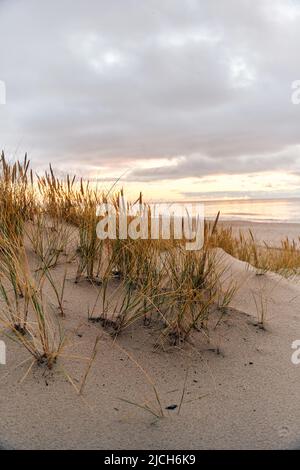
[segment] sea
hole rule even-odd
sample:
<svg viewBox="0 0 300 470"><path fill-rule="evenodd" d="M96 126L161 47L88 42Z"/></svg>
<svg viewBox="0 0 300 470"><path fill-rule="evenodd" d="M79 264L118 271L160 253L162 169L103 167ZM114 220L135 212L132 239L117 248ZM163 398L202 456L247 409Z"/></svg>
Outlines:
<svg viewBox="0 0 300 470"><path fill-rule="evenodd" d="M247 199L203 201L204 206L205 216L210 219L215 217L220 210L221 220L234 220L258 222L264 222L295 223L300 223L300 198L288 198L284 199Z"/></svg>

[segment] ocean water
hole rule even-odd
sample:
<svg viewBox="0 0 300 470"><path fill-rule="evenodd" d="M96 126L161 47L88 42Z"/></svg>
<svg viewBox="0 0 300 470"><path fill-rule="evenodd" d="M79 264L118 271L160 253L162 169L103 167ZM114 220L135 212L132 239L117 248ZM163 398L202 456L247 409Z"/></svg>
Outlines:
<svg viewBox="0 0 300 470"><path fill-rule="evenodd" d="M266 199L230 200L208 201L204 202L205 212L205 216L208 218L214 218L219 210L221 214L220 216L222 220L236 220L260 222L277 222L300 223L300 198L291 198L287 199Z"/></svg>

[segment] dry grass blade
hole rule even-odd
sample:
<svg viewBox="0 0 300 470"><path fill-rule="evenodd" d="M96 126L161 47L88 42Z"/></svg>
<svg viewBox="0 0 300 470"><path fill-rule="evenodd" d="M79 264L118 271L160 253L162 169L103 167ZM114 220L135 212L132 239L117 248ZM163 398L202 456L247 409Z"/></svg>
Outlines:
<svg viewBox="0 0 300 470"><path fill-rule="evenodd" d="M81 395L83 392L87 379L87 378L97 354L97 346L100 339L100 336L97 336L95 341L91 357L88 364L85 372L83 378L82 382L79 389L79 394Z"/></svg>

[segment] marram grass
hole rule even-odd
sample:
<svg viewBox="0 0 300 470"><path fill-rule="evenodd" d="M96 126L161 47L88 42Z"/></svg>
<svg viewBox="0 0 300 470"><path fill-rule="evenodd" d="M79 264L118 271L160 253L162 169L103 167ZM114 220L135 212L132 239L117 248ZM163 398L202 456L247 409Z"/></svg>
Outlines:
<svg viewBox="0 0 300 470"><path fill-rule="evenodd" d="M116 337L132 324L148 325L154 321L157 325L156 344L184 344L195 330L208 330L210 314L217 309L222 312L228 307L235 292L234 284L222 290L221 276L227 266L219 266L213 248L220 247L233 256L255 266L260 274L270 270L285 274L296 273L300 267L300 252L295 241L283 240L279 250L264 244L258 246L252 233L241 233L237 237L230 228L225 228L218 222L219 213L214 223L205 223L204 247L197 251L185 251L183 242L174 239L140 240L101 240L97 237L96 228L100 216L95 213L98 204L110 202L118 209L119 194L112 191L105 193L94 188L88 183L70 176L60 180L52 168L42 176L35 176L26 155L23 162L9 163L2 152L0 167L0 325L3 332L22 345L33 357L36 362L52 368L62 353L65 340L60 318L66 314L64 306L65 277L60 285L55 275L56 267L63 264L67 269L68 263L77 263L75 282L89 281L98 292L97 301L89 315L89 320L100 323ZM37 264L34 268L29 262L26 244L28 242L37 259ZM52 291L52 305L43 293L46 280Z"/></svg>

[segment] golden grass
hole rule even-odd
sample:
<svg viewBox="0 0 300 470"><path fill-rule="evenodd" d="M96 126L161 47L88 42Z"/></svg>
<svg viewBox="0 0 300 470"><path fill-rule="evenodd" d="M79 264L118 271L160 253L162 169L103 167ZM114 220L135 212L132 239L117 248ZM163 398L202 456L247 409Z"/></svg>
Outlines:
<svg viewBox="0 0 300 470"><path fill-rule="evenodd" d="M260 244L257 243L251 229L246 232L239 231L239 235L234 235L232 227L226 227L218 226L214 236L211 241L211 246L217 247L221 248L229 254L252 265L258 269L258 275L268 271L278 272L284 276L288 277L299 273L300 265L300 236L297 241L286 238L281 241L281 247L273 247L264 242Z"/></svg>
<svg viewBox="0 0 300 470"><path fill-rule="evenodd" d="M189 339L193 330L207 330L209 315L218 308L222 312L228 307L235 292L235 286L231 285L224 291L220 278L226 267L218 267L213 248L220 247L233 256L254 265L260 274L270 270L286 274L297 271L300 267L300 252L295 241L283 240L280 249L257 244L251 231L234 235L231 228L225 228L218 224L219 213L214 223L205 223L204 247L197 251L185 251L184 240L135 240L129 239L101 240L97 237L96 226L101 217L95 212L99 203L110 202L118 209L119 199L116 193L105 194L94 189L89 184L68 175L65 179L57 179L52 168L43 177L34 177L26 155L22 163L9 164L2 152L0 176L0 288L1 308L0 323L3 330L11 329L12 336L32 354L37 362L53 367L63 348L64 336L60 327L59 317L64 315L64 291L66 275L60 287L52 270L59 264L65 264L73 260L77 261L77 273L75 282L85 279L91 282L98 290L99 305L95 305L89 316L91 321L98 321L111 330L115 337L130 325L141 320L147 325L156 320L159 330L157 344L169 343L178 345ZM43 289L46 278L52 289L57 309L54 313L44 300ZM30 268L24 244L25 238L29 240L38 260L38 266L34 272ZM138 201L143 201L140 194Z"/></svg>

